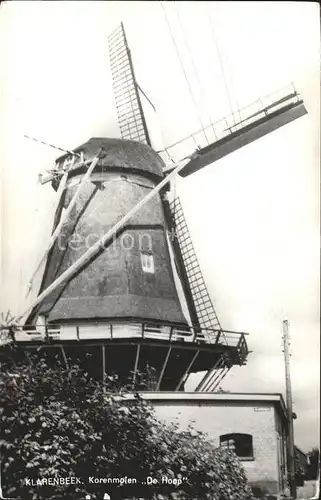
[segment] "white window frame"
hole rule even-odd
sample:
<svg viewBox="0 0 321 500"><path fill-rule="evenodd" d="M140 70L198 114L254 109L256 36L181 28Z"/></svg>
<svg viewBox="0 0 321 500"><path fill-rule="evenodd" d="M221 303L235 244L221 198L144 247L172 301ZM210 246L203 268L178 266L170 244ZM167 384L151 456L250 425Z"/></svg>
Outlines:
<svg viewBox="0 0 321 500"><path fill-rule="evenodd" d="M235 452L238 457L240 461L251 461L255 459L254 454L253 435L246 433L242 433L236 432L238 433L231 433L225 434L220 436L220 446L231 450ZM246 439L251 438L250 444L251 446L251 454L244 456L240 455L238 451L240 445L237 441L246 437Z"/></svg>
<svg viewBox="0 0 321 500"><path fill-rule="evenodd" d="M153 274L155 273L155 269L154 256L152 253L148 252L141 252L141 263L143 271L147 273Z"/></svg>

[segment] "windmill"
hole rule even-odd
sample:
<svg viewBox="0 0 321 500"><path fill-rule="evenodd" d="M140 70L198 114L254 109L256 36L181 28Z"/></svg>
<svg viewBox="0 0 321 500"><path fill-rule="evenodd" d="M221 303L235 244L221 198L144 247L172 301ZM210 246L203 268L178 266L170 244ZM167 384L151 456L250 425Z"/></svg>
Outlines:
<svg viewBox="0 0 321 500"><path fill-rule="evenodd" d="M23 328L15 333L15 341L28 349L59 355L66 364L75 360L95 377L102 378L111 373L117 374L121 383L130 381L133 388L140 387L142 373L149 390L183 390L189 374L205 372L195 391L215 391L232 365L245 365L248 351L245 333L227 331L222 328L206 286L192 242L179 198L172 198L171 187L177 175L190 175L228 154L307 113L302 100L295 90L261 100L246 110L240 110L238 123L228 118L199 131L158 153L153 150L141 100L142 90L137 83L123 23L109 36L110 62L121 139L93 138L58 158L52 171L41 182L51 182L58 199L50 242L31 279L31 290L39 292L25 314ZM181 161L181 152L186 150L186 143L190 154ZM36 290L36 279L42 270L40 288Z"/></svg>

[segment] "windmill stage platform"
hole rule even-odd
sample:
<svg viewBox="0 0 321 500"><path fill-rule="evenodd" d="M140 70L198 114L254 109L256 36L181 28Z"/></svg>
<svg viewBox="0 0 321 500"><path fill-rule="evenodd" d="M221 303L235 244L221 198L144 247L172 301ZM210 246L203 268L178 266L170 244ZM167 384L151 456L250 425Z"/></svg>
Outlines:
<svg viewBox="0 0 321 500"><path fill-rule="evenodd" d="M79 364L96 379L103 380L106 373L116 373L120 380L131 383L135 388L139 373L145 371L148 366L153 366L153 376L149 383L149 390L181 390L190 373L206 371L208 376L215 369L215 379L207 376L207 383L202 390L213 390L214 382L234 365L244 365L248 354L248 350L245 333L222 330L204 330L173 325L153 325L146 323L99 323L95 325L77 324L60 325L48 327L35 327L28 329L20 329L15 332L14 338L8 333L2 332L1 343L1 357L7 361L25 356L26 350L47 359L51 363L58 360L68 368L70 362ZM130 378L124 381L132 366ZM17 347L13 352L12 346Z"/></svg>

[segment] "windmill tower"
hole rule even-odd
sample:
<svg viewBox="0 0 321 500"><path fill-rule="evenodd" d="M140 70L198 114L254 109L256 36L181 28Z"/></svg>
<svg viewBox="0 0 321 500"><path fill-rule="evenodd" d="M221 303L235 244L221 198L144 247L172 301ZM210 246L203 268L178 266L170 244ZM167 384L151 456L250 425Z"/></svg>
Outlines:
<svg viewBox="0 0 321 500"><path fill-rule="evenodd" d="M206 373L195 391L214 391L232 366L245 364L248 352L245 333L225 331L220 324L201 272L179 198L171 199L171 183L178 174L186 176L306 113L302 100L295 91L260 102L257 109L240 111L240 123L225 118L219 126L212 125L169 147L159 155L153 150L141 102L141 90L137 83L123 25L109 36L111 69L121 138L93 138L57 159L53 172L41 182L50 182L57 193L58 201L53 230L48 247L31 280L31 287L35 289L35 278L44 265L38 296L29 308L24 328L16 334L16 341L30 350L41 346L41 353L60 356L66 364L76 361L95 377L104 378L106 374L116 373L121 383L131 383L133 388L140 388L143 379L149 390L181 391L190 373ZM180 163L176 161L185 142L198 143L198 148ZM166 164L168 155L176 160ZM206 138L208 144L202 145L202 137Z"/></svg>

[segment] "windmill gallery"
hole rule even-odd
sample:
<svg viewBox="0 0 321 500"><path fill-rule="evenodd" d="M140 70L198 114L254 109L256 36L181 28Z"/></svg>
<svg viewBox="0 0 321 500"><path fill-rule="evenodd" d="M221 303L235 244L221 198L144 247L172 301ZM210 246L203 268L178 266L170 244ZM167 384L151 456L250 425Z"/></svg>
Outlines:
<svg viewBox="0 0 321 500"><path fill-rule="evenodd" d="M174 192L175 177L192 175L226 155L294 120L306 113L302 98L293 88L236 123L227 120L224 132L215 131L215 124L203 132L205 143L182 160L173 160L180 144L175 144L158 153L153 149L141 102L141 90L137 83L123 25L109 36L110 62L121 138L94 137L58 158L50 174L41 183L50 183L57 194L57 204L50 242L30 281L31 302L15 335L15 340L22 348L35 350L40 346L51 355L82 363L91 376L98 379L112 373L124 384L130 381L134 390L139 390L140 374L144 374L148 382L141 396L151 402L162 417L175 418L181 412L194 418L221 445L232 443L237 454L244 463L251 483L265 486L273 494L283 493L286 483L286 458L287 416L282 396L274 394L224 394L217 392L224 377L233 366L245 366L249 350L245 333L225 330L221 325L206 286L188 229L181 202ZM191 374L203 374L193 392L185 392L186 381ZM264 439L272 444L270 458L263 457ZM3 353L12 340L9 336L1 341ZM90 353L92 362L85 361Z"/></svg>

